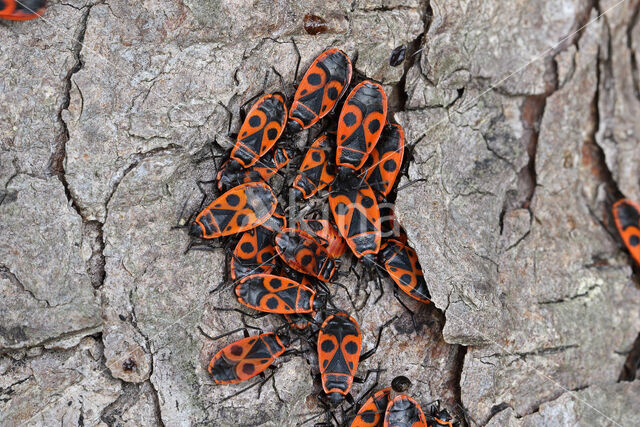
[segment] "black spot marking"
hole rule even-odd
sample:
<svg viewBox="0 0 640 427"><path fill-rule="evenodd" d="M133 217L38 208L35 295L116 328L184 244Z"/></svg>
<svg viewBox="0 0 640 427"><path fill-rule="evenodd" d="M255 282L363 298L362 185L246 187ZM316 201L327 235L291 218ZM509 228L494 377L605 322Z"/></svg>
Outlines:
<svg viewBox="0 0 640 427"><path fill-rule="evenodd" d="M268 250L260 254L260 262L265 263L269 261L273 258L274 255L272 251L271 251Z"/></svg>
<svg viewBox="0 0 640 427"><path fill-rule="evenodd" d="M370 121L368 125L368 128L371 133L374 133L378 131L380 127L380 123L378 119L373 119L375 120Z"/></svg>
<svg viewBox="0 0 640 427"><path fill-rule="evenodd" d="M349 127L353 126L356 122L356 117L354 113L350 112L349 111L343 118L343 122Z"/></svg>
<svg viewBox="0 0 640 427"><path fill-rule="evenodd" d="M241 355L243 351L241 346L237 345L233 345L230 349L230 353L235 356L239 356Z"/></svg>
<svg viewBox="0 0 640 427"><path fill-rule="evenodd" d="M243 227L247 225L249 221L248 215L242 214L238 215L238 216L236 221L238 226Z"/></svg>
<svg viewBox="0 0 640 427"><path fill-rule="evenodd" d="M255 367L253 364L249 363L243 365L242 372L248 375L249 375L253 374L255 371Z"/></svg>
<svg viewBox="0 0 640 427"><path fill-rule="evenodd" d="M254 245L249 242L243 242L241 246L241 250L246 253L251 253L254 249Z"/></svg>
<svg viewBox="0 0 640 427"><path fill-rule="evenodd" d="M282 282L280 279L274 278L269 282L270 286L274 289L278 289L282 286Z"/></svg>
<svg viewBox="0 0 640 427"><path fill-rule="evenodd" d="M349 361L348 363L350 371L351 370L353 370L353 362Z"/></svg>
<svg viewBox="0 0 640 427"><path fill-rule="evenodd" d="M273 310L277 308L279 304L278 305L278 300L274 297L270 297L272 298L267 299L266 304L268 308Z"/></svg>
<svg viewBox="0 0 640 427"><path fill-rule="evenodd" d="M335 347L332 341L328 340L326 340L321 343L321 350L324 352L328 353L333 351Z"/></svg>
<svg viewBox="0 0 640 427"><path fill-rule="evenodd" d="M363 196L361 200L361 205L367 209L371 208L373 205L373 199L367 196Z"/></svg>
<svg viewBox="0 0 640 427"><path fill-rule="evenodd" d="M383 163L383 167L385 171L390 172L394 172L392 171L396 170L396 162L392 159L388 159Z"/></svg>
<svg viewBox="0 0 640 427"><path fill-rule="evenodd" d="M307 81L308 79L309 84L314 85L314 86L320 84L322 80L322 79L320 75L316 73L313 73L309 75Z"/></svg>
<svg viewBox="0 0 640 427"><path fill-rule="evenodd" d="M312 160L317 163L321 162L322 161L322 157L320 153L317 151L313 151L311 155Z"/></svg>
<svg viewBox="0 0 640 427"><path fill-rule="evenodd" d="M349 210L346 204L345 204L341 202L336 206L336 213L341 216L346 214L348 211Z"/></svg>
<svg viewBox="0 0 640 427"><path fill-rule="evenodd" d="M267 138L270 140L274 140L276 139L278 135L278 131L274 128L272 128L267 131Z"/></svg>
<svg viewBox="0 0 640 427"><path fill-rule="evenodd" d="M407 286L410 285L410 284L412 280L412 276L409 274L403 274L400 278L400 283Z"/></svg>
<svg viewBox="0 0 640 427"><path fill-rule="evenodd" d="M376 417L374 412L372 411L365 411L364 413L360 414L361 420L368 424L373 424L375 420Z"/></svg>
<svg viewBox="0 0 640 427"><path fill-rule="evenodd" d="M323 364L323 368L326 368L328 364L329 360L324 360Z"/></svg>
<svg viewBox="0 0 640 427"><path fill-rule="evenodd" d="M228 204L228 205L233 207L237 206L240 202L240 198L238 195L234 194L231 194L226 197L226 201Z"/></svg>
<svg viewBox="0 0 640 427"><path fill-rule="evenodd" d="M345 350L348 354L353 355L357 353L358 351L358 347L356 343L352 341L349 341L345 346Z"/></svg>
<svg viewBox="0 0 640 427"><path fill-rule="evenodd" d="M307 92L306 88L305 90L304 88L300 93L300 95L305 95Z"/></svg>
<svg viewBox="0 0 640 427"><path fill-rule="evenodd" d="M629 238L629 243L630 245L635 247L636 246L640 243L640 239L636 236L634 235Z"/></svg>
<svg viewBox="0 0 640 427"><path fill-rule="evenodd" d="M256 116L252 116L249 120L249 125L254 128L260 126L261 122L260 117Z"/></svg>
<svg viewBox="0 0 640 427"><path fill-rule="evenodd" d="M303 266L307 266L307 265L311 264L312 260L313 260L312 256L307 254L303 256L301 262Z"/></svg>
<svg viewBox="0 0 640 427"><path fill-rule="evenodd" d="M328 98L333 101L335 101L338 97L339 93L337 89L334 87L332 87L328 89L327 94Z"/></svg>

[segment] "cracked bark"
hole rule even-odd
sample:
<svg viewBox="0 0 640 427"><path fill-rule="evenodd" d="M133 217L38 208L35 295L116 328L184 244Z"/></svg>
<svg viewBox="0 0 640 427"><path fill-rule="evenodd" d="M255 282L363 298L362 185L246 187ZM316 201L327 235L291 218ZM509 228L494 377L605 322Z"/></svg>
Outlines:
<svg viewBox="0 0 640 427"><path fill-rule="evenodd" d="M82 69L83 65L81 57L81 53L87 28L88 19L93 5L86 7L81 19L79 29L74 37L73 56L75 62L65 77L65 91L62 103L58 111L58 121L62 130L58 138L58 144L51 156L49 163L49 172L58 177L63 186L68 201L82 219L84 228L83 233L92 250L92 254L86 264L86 268L94 288L100 288L104 282L105 274L104 239L101 222L87 220L72 192L66 178L64 164L66 156L66 145L70 137L67 125L62 115L69 107L71 99L72 80L74 75Z"/></svg>

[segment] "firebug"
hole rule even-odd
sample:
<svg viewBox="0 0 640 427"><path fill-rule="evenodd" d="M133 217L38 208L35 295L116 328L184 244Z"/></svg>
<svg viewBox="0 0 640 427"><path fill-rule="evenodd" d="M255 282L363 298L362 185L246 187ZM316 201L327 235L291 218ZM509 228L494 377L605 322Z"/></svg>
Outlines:
<svg viewBox="0 0 640 427"><path fill-rule="evenodd" d="M380 84L365 80L356 86L348 96L341 111L338 123L337 138L336 165L358 171L363 166L369 154L373 149L379 138L386 120L387 110L387 100L385 92Z"/></svg>
<svg viewBox="0 0 640 427"><path fill-rule="evenodd" d="M348 56L339 49L329 49L316 58L303 77L296 91L289 113L289 122L288 126L292 132L297 132L308 128L332 111L337 102L347 89L352 75L352 65Z"/></svg>
<svg viewBox="0 0 640 427"><path fill-rule="evenodd" d="M242 232L254 228L268 220L275 211L277 204L277 199L268 185L260 182L243 184L235 187L223 194L197 215L190 229L190 234L196 237L210 239Z"/></svg>

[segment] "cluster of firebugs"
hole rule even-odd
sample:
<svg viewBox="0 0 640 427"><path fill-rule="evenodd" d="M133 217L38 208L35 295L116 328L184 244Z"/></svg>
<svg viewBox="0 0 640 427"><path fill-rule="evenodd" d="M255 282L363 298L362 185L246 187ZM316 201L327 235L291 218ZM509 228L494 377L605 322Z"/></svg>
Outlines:
<svg viewBox="0 0 640 427"><path fill-rule="evenodd" d="M209 373L217 384L239 383L262 373L287 351L292 341L290 331L311 339L317 352L318 367L328 409L335 408L346 399L353 403L350 392L359 363L376 350L361 352L361 330L356 320L341 310L325 310L331 296L327 284L332 281L342 256L349 252L362 261L365 269L379 269L390 277L400 290L422 303L429 303L431 297L415 251L408 245L406 233L398 223L386 198L395 189L405 150L405 138L402 126L387 121L387 97L382 85L370 80L353 83L351 58L335 47L324 52L315 59L301 80L289 108L283 93L268 93L256 100L245 115L228 158L219 168L214 182L222 194L197 215L188 229L194 238L209 239L240 235L229 261L229 274L239 303L259 312L283 315L287 329L250 336L245 329L245 337L224 347L214 355L208 366ZM393 387L380 389L366 401L352 419L351 426L418 426L453 425L448 412L433 405L426 415L415 400L401 393L409 380L398 376ZM334 127L339 110L337 129L324 131L307 148L290 185L296 202L328 199L332 219L303 218L288 226L285 214L268 182L291 160L295 147L288 142L289 137L313 126L328 114ZM315 322L319 312L325 320ZM350 87L350 93L340 102Z"/></svg>
<svg viewBox="0 0 640 427"><path fill-rule="evenodd" d="M302 79L289 109L283 94L271 93L260 97L247 113L228 160L217 174L217 189L226 192L198 214L190 229L192 236L206 239L241 234L230 262L230 277L236 282L235 293L240 303L260 312L282 314L293 329L303 330L315 324L314 314L325 308L329 294L326 284L334 275L338 260L348 249L368 267L382 266L398 287L412 298L428 304L430 296L416 253L408 244L406 234L395 218L392 208L379 206L393 190L402 164L405 146L402 126L387 121L387 100L383 87L367 79L354 87L343 103L336 132L323 133L308 149L292 185L296 201L307 200L326 189L334 221L310 218L299 221L288 229L285 215L267 182L291 160L292 147L273 147L283 134L293 134L311 127L333 112L351 83L352 65L348 55L337 49L329 49L316 58ZM357 322L346 313L338 311L325 318L317 331L317 351L323 389L332 407L340 404L349 394L359 362L372 354L373 350L361 354L361 333ZM271 332L244 338L225 347L212 358L208 370L217 384L239 383L260 374L285 352L291 341L287 334ZM453 424L447 411L433 408L425 414L415 400L400 393L408 388L409 379L396 377L391 386L375 392L360 408L352 422L351 426L432 426ZM615 224L633 259L640 265L640 205L628 199L620 199L612 208ZM40 17L46 9L46 0L0 0L0 19L28 20ZM279 274L275 274L278 257L285 263Z"/></svg>

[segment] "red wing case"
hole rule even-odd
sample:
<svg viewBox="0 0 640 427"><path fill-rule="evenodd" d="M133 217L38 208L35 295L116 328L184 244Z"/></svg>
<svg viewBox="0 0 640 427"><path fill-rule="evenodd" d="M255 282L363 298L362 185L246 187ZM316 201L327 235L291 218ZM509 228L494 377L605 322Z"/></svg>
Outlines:
<svg viewBox="0 0 640 427"><path fill-rule="evenodd" d="M352 90L345 102L341 112L338 124L337 141L336 165L355 170L359 170L364 164L369 154L375 146L381 134L383 127L386 122L387 108L387 100L386 95L381 85L370 81L363 81Z"/></svg>
<svg viewBox="0 0 640 427"><path fill-rule="evenodd" d="M213 357L208 366L208 370L216 383L221 384L228 384L241 382L251 378L259 374L269 367L286 349L279 337L274 333L271 332L245 338L230 344L222 349Z"/></svg>
<svg viewBox="0 0 640 427"><path fill-rule="evenodd" d="M332 111L337 102L344 93L349 84L352 74L352 65L348 56L339 49L329 49L316 58L303 77L296 92L289 113L289 122L293 132L308 128L319 121L323 117Z"/></svg>
<svg viewBox="0 0 640 427"><path fill-rule="evenodd" d="M320 372L323 388L329 399L335 403L341 401L350 390L359 361L361 346L361 333L357 322L351 317L345 313L340 312L328 317L322 325L318 335L317 347Z"/></svg>
<svg viewBox="0 0 640 427"><path fill-rule="evenodd" d="M233 188L215 200L206 208L198 214L191 227L190 232L193 236L208 239L239 233L255 228L269 219L277 208L277 200L267 183L246 183Z"/></svg>
<svg viewBox="0 0 640 427"><path fill-rule="evenodd" d="M281 94L275 93L265 95L256 101L248 113L238 135L236 143L231 152L230 158L238 162L242 167L246 168L251 166L259 160L266 152L272 148L283 132L287 116L287 109L284 98Z"/></svg>
<svg viewBox="0 0 640 427"><path fill-rule="evenodd" d="M636 263L640 265L640 206L634 202L628 199L621 199L615 203L612 210L616 226L620 235L633 258Z"/></svg>

